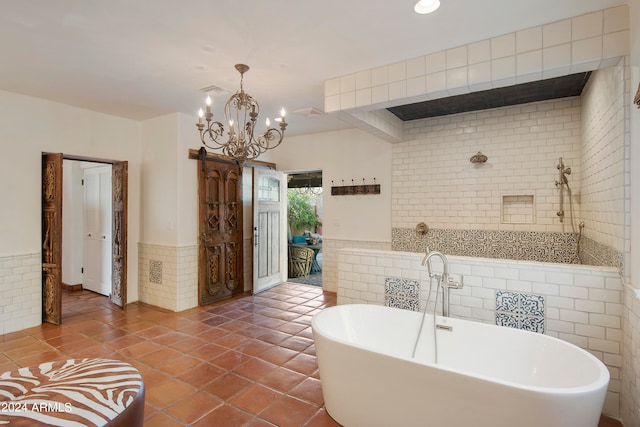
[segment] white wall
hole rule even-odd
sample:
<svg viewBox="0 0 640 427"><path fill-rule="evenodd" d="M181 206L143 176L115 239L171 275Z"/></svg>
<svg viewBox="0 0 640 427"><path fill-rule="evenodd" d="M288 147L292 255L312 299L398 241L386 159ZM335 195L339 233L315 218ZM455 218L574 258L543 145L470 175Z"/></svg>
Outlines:
<svg viewBox="0 0 640 427"><path fill-rule="evenodd" d="M390 247L391 237L391 144L383 140L357 129L341 130L298 137L286 137L281 146L263 155L260 159L276 163L277 169L286 172L322 170L323 176L323 289L330 291L337 292L337 250L342 247L374 247L382 249ZM332 185L351 185L351 179L361 185L363 177L367 184L372 184L374 177L376 183L381 185L381 193L377 195L331 196Z"/></svg>
<svg viewBox="0 0 640 427"><path fill-rule="evenodd" d="M199 140L194 124L196 119L183 114L175 113L145 121L142 125L141 162L143 166L141 180L143 202L142 227L140 242L140 273L138 279L141 301L178 312L198 305L197 288L197 172L198 162L188 158L189 148L199 148Z"/></svg>
<svg viewBox="0 0 640 427"><path fill-rule="evenodd" d="M197 173L198 161L189 159L188 154L189 149L200 149L200 141L194 124L197 119L180 113L173 113L142 122L141 163L143 167L141 177L141 183L143 202L143 210L142 215L145 219L142 225L141 240L146 243L183 246L197 244Z"/></svg>
<svg viewBox="0 0 640 427"><path fill-rule="evenodd" d="M177 171L177 189L178 217L177 215L178 229L177 244L182 246L185 245L197 245L198 219L197 171L200 166L200 162L188 158L188 151L191 149L199 150L201 144L195 124L197 119L194 117L182 114L178 114L178 130L177 134L178 142L175 154L178 166Z"/></svg>
<svg viewBox="0 0 640 427"><path fill-rule="evenodd" d="M266 153L259 159L276 163L277 169L283 171L322 170L323 178L323 195L324 211L323 232L324 238L333 239L384 241L389 242L391 238L391 169L391 144L357 129L350 129L341 131L321 133L298 137L286 137L281 146ZM381 195L331 196L332 180L334 185L351 185L352 178L356 184L362 184L363 177L367 184L373 184L373 177L381 187Z"/></svg>
<svg viewBox="0 0 640 427"><path fill-rule="evenodd" d="M0 296L3 316L7 315L10 320L1 322L3 327L0 334L36 325L41 322L41 275L33 270L33 264L38 264L41 257L42 244L41 237L41 152L60 152L71 155L114 160L125 160L129 162L128 263L128 302L138 300L137 276L138 258L136 243L139 235L140 213L140 154L139 150L140 126L138 122L0 90L0 132L2 136L0 166L4 179L0 180L0 191L5 201L0 213L0 259L24 259L28 266L10 261L4 262L0 273L3 278ZM15 295L16 290L25 287L23 295Z"/></svg>
<svg viewBox="0 0 640 427"><path fill-rule="evenodd" d="M171 245L175 246L177 242L178 216L177 189L178 182L177 175L178 162L176 158L177 134L177 114L171 114L148 120L142 123L141 160L141 188L142 208L141 215L144 220L141 225L140 241L147 244Z"/></svg>

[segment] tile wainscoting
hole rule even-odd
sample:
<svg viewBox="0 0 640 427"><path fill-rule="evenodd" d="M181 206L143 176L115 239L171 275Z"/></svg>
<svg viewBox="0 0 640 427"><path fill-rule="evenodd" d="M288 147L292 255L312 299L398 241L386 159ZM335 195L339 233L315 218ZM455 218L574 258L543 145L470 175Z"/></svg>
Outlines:
<svg viewBox="0 0 640 427"><path fill-rule="evenodd" d="M623 373L622 380L622 391L621 414L626 426L640 426L640 316L640 301L639 296L640 290L625 285L623 327L623 340L622 369Z"/></svg>
<svg viewBox="0 0 640 427"><path fill-rule="evenodd" d="M0 257L0 335L39 325L42 319L42 274L41 253L24 254Z"/></svg>
<svg viewBox="0 0 640 427"><path fill-rule="evenodd" d="M198 298L197 291L198 287L197 264L198 249L197 245L179 247L138 243L139 255L138 279L139 283L139 298L141 302L174 311L180 311L198 306Z"/></svg>
<svg viewBox="0 0 640 427"><path fill-rule="evenodd" d="M488 323L496 323L496 303L499 292L508 292L532 296L537 299L544 298L544 312L533 313L537 320L544 320L544 333L570 342L590 352L603 361L612 375L604 409L605 414L615 417L620 416L620 404L622 355L623 285L617 268L479 258L456 256L448 256L450 272L454 280L463 282L464 288L450 291L450 314L455 317ZM394 251L344 248L338 251L338 304L363 303L384 305L388 301L389 277L399 284L401 280L420 283L420 309L426 304L430 281L426 268L420 265L424 254ZM434 281L428 310L432 311L436 287ZM433 270L440 271L442 267L434 261Z"/></svg>
<svg viewBox="0 0 640 427"><path fill-rule="evenodd" d="M323 258L323 290L331 292L337 292L338 286L338 258L339 250L343 248L358 248L384 250L391 250L391 242L362 241L335 239L324 237L322 250Z"/></svg>

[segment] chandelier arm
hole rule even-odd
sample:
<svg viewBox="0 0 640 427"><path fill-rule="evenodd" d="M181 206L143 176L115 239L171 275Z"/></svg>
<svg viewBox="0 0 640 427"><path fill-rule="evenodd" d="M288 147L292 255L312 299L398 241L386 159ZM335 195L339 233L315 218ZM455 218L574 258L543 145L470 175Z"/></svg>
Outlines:
<svg viewBox="0 0 640 427"><path fill-rule="evenodd" d="M208 121L207 127L208 128L204 129L204 125L198 124L197 126L199 130L202 144L209 148L214 149L221 149L226 144L218 139L223 135L224 131L224 127L220 122L214 121ZM212 146L207 143L207 136L209 140L217 145L217 147Z"/></svg>
<svg viewBox="0 0 640 427"><path fill-rule="evenodd" d="M283 132L279 130L274 128L270 128L256 139L255 143L258 147L261 152L265 152L267 150L275 148L281 143L284 137ZM277 141L274 144L273 141Z"/></svg>

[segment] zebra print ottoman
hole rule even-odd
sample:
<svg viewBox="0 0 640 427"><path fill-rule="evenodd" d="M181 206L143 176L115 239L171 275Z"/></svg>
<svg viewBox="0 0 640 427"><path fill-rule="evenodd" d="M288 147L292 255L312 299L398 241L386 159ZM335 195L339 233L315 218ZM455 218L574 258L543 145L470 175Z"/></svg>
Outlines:
<svg viewBox="0 0 640 427"><path fill-rule="evenodd" d="M127 427L143 425L144 411L144 384L140 373L131 365L122 361L102 359L70 359L70 360L44 363L34 367L21 368L16 371L5 372L0 375L0 426L8 424L13 427L42 425L70 427L90 426Z"/></svg>

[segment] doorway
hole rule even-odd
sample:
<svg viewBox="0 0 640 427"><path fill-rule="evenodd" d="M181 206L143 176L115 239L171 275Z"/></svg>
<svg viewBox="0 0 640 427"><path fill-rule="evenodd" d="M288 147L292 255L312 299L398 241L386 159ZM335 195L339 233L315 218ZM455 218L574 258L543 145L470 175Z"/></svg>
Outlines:
<svg viewBox="0 0 640 427"><path fill-rule="evenodd" d="M111 251L112 241L112 164L64 159L63 163L62 272L62 286L68 290L86 289L108 297L111 291L112 267Z"/></svg>
<svg viewBox="0 0 640 427"><path fill-rule="evenodd" d="M108 272L100 271L101 276L110 273L106 282L110 285L109 300L114 304L124 308L127 300L127 230L128 162L124 162L65 155L61 153L42 153L42 249L43 322L60 324L62 317L61 299L63 270L63 216L64 160L72 160L110 165L111 174L98 179L104 182L102 199L111 198L110 215L103 214L104 223L98 228L99 240L108 240L106 236L110 234L110 242L106 245L100 242L107 252L102 258L110 258L111 262ZM111 183L110 195L106 189L106 181ZM106 232L110 228L110 233Z"/></svg>
<svg viewBox="0 0 640 427"><path fill-rule="evenodd" d="M289 269L289 277L288 281L293 282L322 286L322 245L323 241L322 230L323 205L322 176L321 169L303 172L289 172L288 177L287 193L288 201L288 237L290 244L298 255L301 251L297 248L304 248L313 250L313 255L309 252L312 258L310 267L303 266ZM299 255L293 257L299 262Z"/></svg>

